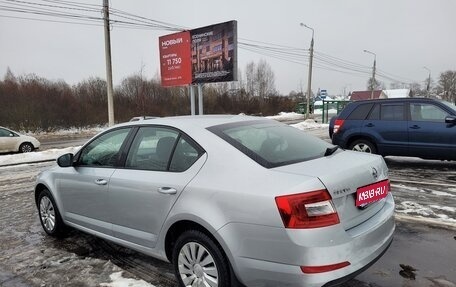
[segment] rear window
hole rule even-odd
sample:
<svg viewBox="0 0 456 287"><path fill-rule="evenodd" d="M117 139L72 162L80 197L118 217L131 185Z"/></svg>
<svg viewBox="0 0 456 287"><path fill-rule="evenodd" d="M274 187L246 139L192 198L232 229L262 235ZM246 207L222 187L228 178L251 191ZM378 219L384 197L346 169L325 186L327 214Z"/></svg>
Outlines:
<svg viewBox="0 0 456 287"><path fill-rule="evenodd" d="M332 147L329 143L307 134L304 132L290 126L273 121L253 121L233 123L215 126L208 128L211 131L229 143L261 165L267 168L271 168L309 160L324 156L327 148Z"/></svg>

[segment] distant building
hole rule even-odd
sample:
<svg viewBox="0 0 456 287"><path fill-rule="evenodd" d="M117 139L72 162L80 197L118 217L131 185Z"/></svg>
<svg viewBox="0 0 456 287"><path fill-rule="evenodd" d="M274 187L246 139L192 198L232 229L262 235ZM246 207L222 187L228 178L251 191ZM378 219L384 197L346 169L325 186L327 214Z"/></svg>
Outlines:
<svg viewBox="0 0 456 287"><path fill-rule="evenodd" d="M350 100L350 101L367 100L372 98L372 91L354 91L351 93ZM375 90L373 94L373 99L379 99L382 92L382 90Z"/></svg>
<svg viewBox="0 0 456 287"><path fill-rule="evenodd" d="M383 90L382 93L381 98L401 98L410 97L411 95L411 90L409 89L393 89L391 90Z"/></svg>
<svg viewBox="0 0 456 287"><path fill-rule="evenodd" d="M378 90L374 91L373 95L373 99L384 98L401 98L410 97L411 95L411 90L409 89L393 89L391 90ZM350 100L351 101L366 100L371 99L372 93L372 91L355 91L351 93Z"/></svg>

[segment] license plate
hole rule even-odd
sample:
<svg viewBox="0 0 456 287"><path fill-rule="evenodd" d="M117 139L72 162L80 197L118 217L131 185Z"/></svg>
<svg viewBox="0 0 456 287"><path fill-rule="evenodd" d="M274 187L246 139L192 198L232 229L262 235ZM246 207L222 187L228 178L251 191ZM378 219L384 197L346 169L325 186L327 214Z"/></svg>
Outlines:
<svg viewBox="0 0 456 287"><path fill-rule="evenodd" d="M357 207L364 206L368 204L379 200L386 197L389 191L389 189L390 185L389 180L384 180L373 184L358 188L357 190L356 197L356 205Z"/></svg>

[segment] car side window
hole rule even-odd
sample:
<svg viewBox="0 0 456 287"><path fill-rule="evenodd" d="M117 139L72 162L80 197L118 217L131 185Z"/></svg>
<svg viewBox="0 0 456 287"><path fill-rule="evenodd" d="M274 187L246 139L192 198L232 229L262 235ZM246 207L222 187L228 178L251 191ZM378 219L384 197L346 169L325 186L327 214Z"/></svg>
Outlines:
<svg viewBox="0 0 456 287"><path fill-rule="evenodd" d="M380 104L376 104L372 110L371 111L368 117L369 120L379 120L380 118Z"/></svg>
<svg viewBox="0 0 456 287"><path fill-rule="evenodd" d="M113 167L116 163L120 155L120 150L131 128L124 128L111 131L100 136L84 147L81 153L78 164L81 165L86 166L109 167Z"/></svg>
<svg viewBox="0 0 456 287"><path fill-rule="evenodd" d="M144 170L164 171L168 170L170 158L176 143L179 134L180 133L174 130L161 127L141 127L138 131L128 154L125 166L127 168L139 169Z"/></svg>
<svg viewBox="0 0 456 287"><path fill-rule="evenodd" d="M413 103L411 104L410 105L410 117L412 121L418 121L439 122L445 122L445 118L449 114L436 105L424 103Z"/></svg>
<svg viewBox="0 0 456 287"><path fill-rule="evenodd" d="M0 128L0 137L9 137L9 133L10 134L7 130L3 129Z"/></svg>
<svg viewBox="0 0 456 287"><path fill-rule="evenodd" d="M179 140L176 146L175 151L172 158L169 170L175 172L181 172L186 170L193 165L199 157L200 157L201 153L196 147L192 145L191 141L184 136L182 136Z"/></svg>
<svg viewBox="0 0 456 287"><path fill-rule="evenodd" d="M382 104L380 113L381 115L381 120L397 121L401 121L404 120L404 105L402 104Z"/></svg>
<svg viewBox="0 0 456 287"><path fill-rule="evenodd" d="M370 103L368 104L362 104L355 108L352 112L347 118L347 120L362 120L366 119L367 116L373 105L374 104Z"/></svg>

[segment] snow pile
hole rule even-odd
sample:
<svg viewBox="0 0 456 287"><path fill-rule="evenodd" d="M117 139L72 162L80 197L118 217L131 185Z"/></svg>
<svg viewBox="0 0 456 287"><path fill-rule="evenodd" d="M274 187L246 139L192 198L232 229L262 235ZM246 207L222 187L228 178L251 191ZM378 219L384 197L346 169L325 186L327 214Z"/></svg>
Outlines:
<svg viewBox="0 0 456 287"><path fill-rule="evenodd" d="M452 216L441 212L446 212L452 214L456 214L456 208L445 206L434 205L426 206L420 204L416 202L410 201L404 201L397 205L396 206L396 213L414 216L424 218L437 219L442 222L452 224L456 223L456 219Z"/></svg>
<svg viewBox="0 0 456 287"><path fill-rule="evenodd" d="M122 277L123 270L119 272L117 272L110 275L110 279L113 281L110 283L101 283L100 286L105 287L155 287L155 286L143 280L139 280L128 278L126 278Z"/></svg>
<svg viewBox="0 0 456 287"><path fill-rule="evenodd" d="M315 122L316 121L312 119L308 119L304 121L299 123L290 125L291 126L301 130L307 130L322 129L327 129L329 126L329 124L323 124Z"/></svg>
<svg viewBox="0 0 456 287"><path fill-rule="evenodd" d="M77 128L72 128L63 130L59 130L52 132L40 132L32 134L30 135L41 138L42 137L53 137L70 136L83 135L90 134L88 135L95 134L96 134L106 129L108 127L106 126L96 126L98 127L84 128L85 129Z"/></svg>
<svg viewBox="0 0 456 287"><path fill-rule="evenodd" d="M329 115L335 115L337 114L337 110L335 109L329 109L328 112ZM315 109L314 112L315 115L321 115L323 113L322 109Z"/></svg>
<svg viewBox="0 0 456 287"><path fill-rule="evenodd" d="M305 117L305 115L293 112L288 112L290 113L285 112L281 112L277 115L273 116L267 116L266 118L275 120L280 121L286 121L299 120L303 120Z"/></svg>
<svg viewBox="0 0 456 287"><path fill-rule="evenodd" d="M44 151L38 152L24 153L8 155L4 155L0 156L0 166L25 163L38 162L55 160L60 156L67 153L76 153L80 146L76 147L72 147L61 149L52 149Z"/></svg>

